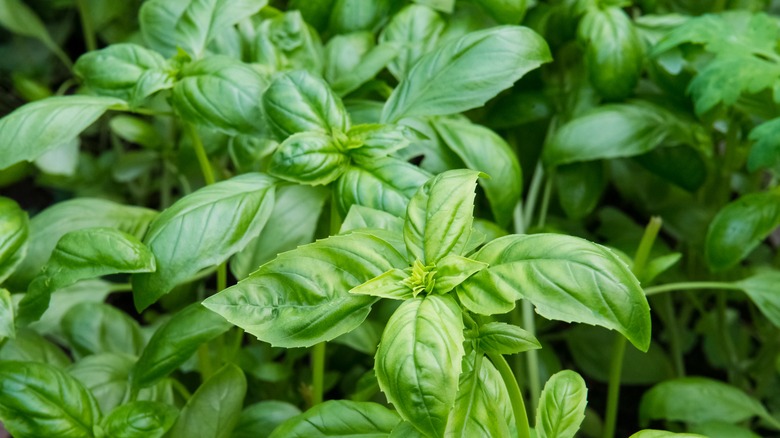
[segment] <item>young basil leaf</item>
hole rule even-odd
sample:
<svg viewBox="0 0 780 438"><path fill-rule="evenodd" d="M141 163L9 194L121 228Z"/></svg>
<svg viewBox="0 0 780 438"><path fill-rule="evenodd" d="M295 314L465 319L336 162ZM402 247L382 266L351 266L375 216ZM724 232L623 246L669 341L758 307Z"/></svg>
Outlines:
<svg viewBox="0 0 780 438"><path fill-rule="evenodd" d="M320 212L329 193L327 190L299 185L282 185L277 188L273 210L261 234L247 245L244 249L233 256L230 263L231 271L237 279L244 279L262 265L276 257L277 254L294 249L298 246L313 242Z"/></svg>
<svg viewBox="0 0 780 438"><path fill-rule="evenodd" d="M401 420L395 412L379 404L370 402L359 402L344 400L331 400L314 407L302 414L288 420L275 429L269 438L299 438L359 436L373 437L387 436Z"/></svg>
<svg viewBox="0 0 780 438"><path fill-rule="evenodd" d="M461 169L449 171L438 175L424 184L410 200L407 209L407 216L404 226L404 239L411 257L420 260L426 265L435 264L447 255L462 255L469 238L472 226L476 184L481 172Z"/></svg>
<svg viewBox="0 0 780 438"><path fill-rule="evenodd" d="M65 368L71 363L71 359L59 347L29 328L17 328L15 337L6 339L0 351L0 361L15 361L45 363L60 368Z"/></svg>
<svg viewBox="0 0 780 438"><path fill-rule="evenodd" d="M325 49L326 65L324 77L330 83L333 90L337 95L344 96L357 89L362 85L372 79L388 65L399 53L398 45L391 43L374 44L374 35L369 32L358 32L349 34L336 36L329 41Z"/></svg>
<svg viewBox="0 0 780 438"><path fill-rule="evenodd" d="M637 280L625 264L607 248L576 237L551 234L511 235L490 242L474 255L473 259L487 263L491 266L471 277L457 288L458 296L467 308L477 313L504 313L514 307L514 300L524 298L531 301L539 314L546 318L572 322L581 322L605 327L620 332L640 350L646 351L650 342L650 322L649 305Z"/></svg>
<svg viewBox="0 0 780 438"><path fill-rule="evenodd" d="M683 433L676 433L662 430L647 429L634 433L628 438L706 438L706 436L697 434ZM719 429L719 433L723 430Z"/></svg>
<svg viewBox="0 0 780 438"><path fill-rule="evenodd" d="M202 57L209 42L226 29L242 20L255 14L267 4L267 0L151 0L144 2L139 12L139 21L142 34L150 47L168 57L175 55L178 47L196 58Z"/></svg>
<svg viewBox="0 0 780 438"><path fill-rule="evenodd" d="M265 20L258 26L252 49L251 60L268 67L271 72L302 69L318 75L322 73L323 67L323 48L319 35L304 21L300 11L296 10L290 10L272 18Z"/></svg>
<svg viewBox="0 0 780 438"><path fill-rule="evenodd" d="M408 146L409 142L407 135L408 130L404 126L394 125L372 124L362 124L352 127L348 133L347 147L353 155L358 154L364 157L386 157Z"/></svg>
<svg viewBox="0 0 780 438"><path fill-rule="evenodd" d="M435 272L433 278L435 282L433 289L433 293L444 294L449 292L468 278L489 266L485 263L481 262L453 254L449 254L436 263Z"/></svg>
<svg viewBox="0 0 780 438"><path fill-rule="evenodd" d="M574 219L582 219L593 211L607 186L608 181L604 169L604 163L600 161L586 161L562 165L556 168L555 177L555 184L561 206L568 217Z"/></svg>
<svg viewBox="0 0 780 438"><path fill-rule="evenodd" d="M749 171L754 172L761 169L774 169L776 173L780 173L780 118L776 118L763 123L752 129L748 139L755 141L749 152L747 163L747 167Z"/></svg>
<svg viewBox="0 0 780 438"><path fill-rule="evenodd" d="M735 285L739 287L749 296L751 300L759 309L775 326L780 327L780 296L777 292L777 285L780 284L780 271L770 270L765 270L745 279L736 282Z"/></svg>
<svg viewBox="0 0 780 438"><path fill-rule="evenodd" d="M380 42L398 44L401 48L400 52L396 58L388 64L388 69L399 81L407 76L412 66L426 53L434 49L438 42L446 23L436 11L424 5L411 4L407 6L393 16L389 23L383 30L379 37Z"/></svg>
<svg viewBox="0 0 780 438"><path fill-rule="evenodd" d="M231 326L224 319L202 307L199 303L195 303L176 313L170 320L159 327L148 343L134 367L131 378L133 385L138 388L142 388L150 386L177 369L184 362L192 356L200 345L226 332Z"/></svg>
<svg viewBox="0 0 780 438"><path fill-rule="evenodd" d="M341 149L339 144L330 136L319 132L302 132L290 136L282 142L272 156L269 168L269 174L290 181L311 185L326 185L338 179L349 167L350 159Z"/></svg>
<svg viewBox="0 0 780 438"><path fill-rule="evenodd" d="M483 178L478 181L489 201L495 222L502 226L507 226L511 220L514 209L522 193L522 175L521 168L516 155L505 141L493 131L482 126L470 123L466 120L436 119L431 123L448 148L454 152L469 168L486 173L491 178Z"/></svg>
<svg viewBox="0 0 780 438"><path fill-rule="evenodd" d="M144 337L137 322L125 313L107 304L88 302L77 305L70 309L64 316L61 322L63 333L73 351L80 356L87 356L93 354L114 352L136 355L144 348Z"/></svg>
<svg viewBox="0 0 780 438"><path fill-rule="evenodd" d="M260 234L272 211L276 181L266 175L255 173L242 175L203 188L181 199L162 213L151 225L143 242L154 252L157 262L157 270L153 273L133 275L132 281L135 305L139 311L146 308L179 284L186 281L202 269L220 264L235 253L241 250Z"/></svg>
<svg viewBox="0 0 780 438"><path fill-rule="evenodd" d="M154 84L149 83L150 78L145 80L145 88L156 91L173 86L173 78L167 71L167 64L164 58L156 52L134 44L125 43L111 45L103 49L89 52L81 56L74 65L74 73L83 80L86 86L98 94L128 100L146 97L143 92L139 94L137 90L141 77L148 72L155 72L153 76L158 82Z"/></svg>
<svg viewBox="0 0 780 438"><path fill-rule="evenodd" d="M401 160L389 157L368 159L353 156L353 164L338 181L336 191L339 209L342 213L346 213L352 205L360 205L383 211L399 217L405 216L408 203L418 188L428 180L430 175L418 167Z"/></svg>
<svg viewBox="0 0 780 438"><path fill-rule="evenodd" d="M514 354L534 349L538 349L542 347L537 339L530 333L519 327L505 323L499 322L490 322L479 327L479 333L477 339L480 351L483 352L505 355L506 354Z"/></svg>
<svg viewBox="0 0 780 438"><path fill-rule="evenodd" d="M22 161L31 161L46 152L76 137L109 109L121 109L126 105L123 100L108 97L72 95L53 97L25 104L0 120L0 132L4 133L0 140L0 170Z"/></svg>
<svg viewBox="0 0 780 438"><path fill-rule="evenodd" d="M388 16L394 0L372 0L368 1L360 0L335 0L332 6L329 23L329 32L332 34L344 34L359 31L370 31L375 29L384 17Z"/></svg>
<svg viewBox="0 0 780 438"><path fill-rule="evenodd" d="M157 129L150 123L140 118L123 114L112 117L109 123L109 127L113 133L124 140L153 150L161 148L162 139Z"/></svg>
<svg viewBox="0 0 780 438"><path fill-rule="evenodd" d="M488 12L494 19L503 24L518 24L522 21L528 7L531 2L527 0L517 0L513 1L499 0L475 0L475 2Z"/></svg>
<svg viewBox="0 0 780 438"><path fill-rule="evenodd" d="M409 277L409 273L400 269L392 269L362 284L351 289L349 293L400 300L405 300L413 298L413 290L403 282Z"/></svg>
<svg viewBox="0 0 780 438"><path fill-rule="evenodd" d="M705 243L705 254L708 265L715 271L723 270L734 266L747 256L774 230L780 225L780 191L774 191L748 194L730 203L720 210L709 225Z"/></svg>
<svg viewBox="0 0 780 438"><path fill-rule="evenodd" d="M644 274L639 279L641 283L646 284L652 283L656 277L669 269L677 263L681 258L683 254L676 252L657 257L648 262L645 268Z"/></svg>
<svg viewBox="0 0 780 438"><path fill-rule="evenodd" d="M219 130L228 134L264 134L266 129L262 106L258 104L268 84L266 79L248 65L225 56L212 56L188 65L181 72L181 79L173 86L172 104L185 120Z"/></svg>
<svg viewBox="0 0 780 438"><path fill-rule="evenodd" d="M1 26L16 34L34 38L42 42L46 47L57 55L65 64L69 65L70 61L67 56L52 38L43 22L38 16L33 9L20 0L5 0L0 5L0 26ZM5 167L0 164L0 168Z"/></svg>
<svg viewBox="0 0 780 438"><path fill-rule="evenodd" d="M578 430L585 416L584 414L587 401L587 387L581 376L574 371L564 370L553 375L546 383L540 399L536 417L536 430L538 438L573 438Z"/></svg>
<svg viewBox="0 0 780 438"><path fill-rule="evenodd" d="M138 238L142 237L152 219L157 215L156 211L150 209L123 205L106 200L85 198L77 198L52 205L30 220L29 244L27 254L8 281L9 285L15 289L26 289L29 282L38 274L49 258L60 238L69 232L92 227L111 227L130 234Z"/></svg>
<svg viewBox="0 0 780 438"><path fill-rule="evenodd" d="M700 423L708 421L721 421L731 423L738 423L755 416L764 417L770 416L762 404L739 389L726 383L703 377L686 377L667 381L656 385L643 395L640 406L640 425L645 426L653 419L661 419L694 423ZM701 400L707 400L707 403L700 403Z"/></svg>
<svg viewBox="0 0 780 438"><path fill-rule="evenodd" d="M404 266L407 262L389 243L376 235L358 231L347 235L334 236L279 255L236 285L205 300L203 305L260 339L273 345L287 348L311 346L319 342L330 340L357 327L367 316L376 298L349 294L349 290L397 266Z"/></svg>
<svg viewBox="0 0 780 438"><path fill-rule="evenodd" d="M376 355L375 368L379 386L402 417L426 435L443 436L450 412L455 403L464 352L463 322L460 308L452 296L428 295L404 301L388 321Z"/></svg>
<svg viewBox="0 0 780 438"><path fill-rule="evenodd" d="M509 397L500 375L490 361L485 361L482 352L472 352L463 358L463 370L460 376L458 393L454 407L450 413L444 437L469 437L484 436L500 438L508 438L512 435L507 421L497 416L510 405ZM513 418L510 414L509 419Z"/></svg>
<svg viewBox="0 0 780 438"><path fill-rule="evenodd" d="M453 114L480 106L503 90L509 87L526 73L551 60L549 49L545 41L531 29L517 26L502 26L471 33L440 46L435 50L421 57L393 92L385 105L382 116L384 122L395 122L405 117ZM460 92L453 94L454 88Z"/></svg>
<svg viewBox="0 0 780 438"><path fill-rule="evenodd" d="M29 223L28 214L23 210L19 206L14 200L0 196L0 285L4 282L21 262L27 251L29 230Z"/></svg>
<svg viewBox="0 0 780 438"><path fill-rule="evenodd" d="M206 438L229 438L240 417L243 402L247 389L247 381L241 369L235 365L227 364L201 385L201 386L193 395L182 410L175 424L167 436L171 438L187 438L196 436Z"/></svg>
<svg viewBox="0 0 780 438"><path fill-rule="evenodd" d="M0 391L0 416L6 429L15 436L54 436L66 438L92 437L93 427L101 415L94 398L79 382L65 372L47 364L31 362L1 361L0 366L0 379L3 383L3 391Z"/></svg>
<svg viewBox="0 0 780 438"><path fill-rule="evenodd" d="M696 147L704 147L708 141L700 126L662 107L642 101L634 101L626 104L610 104L597 107L561 126L544 149L543 155L546 165L553 166L576 162L639 155L647 152L663 144L686 144Z"/></svg>
<svg viewBox="0 0 780 438"><path fill-rule="evenodd" d="M271 400L256 403L245 408L241 413L238 423L233 431L232 438L268 438L275 429L281 424L287 420L301 413L300 409L290 403Z"/></svg>
<svg viewBox="0 0 780 438"><path fill-rule="evenodd" d="M293 134L308 131L315 131L327 134L334 132L347 132L350 126L350 122L342 102L333 92L324 80L304 70L289 71L276 76L261 99L269 121L280 140L288 137Z"/></svg>
<svg viewBox="0 0 780 438"><path fill-rule="evenodd" d="M134 401L114 409L101 421L101 427L108 436L119 438L161 438L174 424L179 414L177 409L165 403L149 401Z"/></svg>
<svg viewBox="0 0 780 438"><path fill-rule="evenodd" d="M579 23L578 32L578 38L586 47L585 55L590 82L601 95L612 100L622 99L630 95L636 86L642 69L644 58L644 43L628 15L619 7L609 7L605 8L593 6L589 8Z"/></svg>
<svg viewBox="0 0 780 438"><path fill-rule="evenodd" d="M16 334L14 322L14 306L9 292L5 289L0 288L0 343L6 338L15 338Z"/></svg>
<svg viewBox="0 0 780 438"><path fill-rule="evenodd" d="M339 232L342 234L352 230L365 229L380 229L396 233L400 235L403 231L403 219L389 213L360 205L354 204L350 208L343 222Z"/></svg>

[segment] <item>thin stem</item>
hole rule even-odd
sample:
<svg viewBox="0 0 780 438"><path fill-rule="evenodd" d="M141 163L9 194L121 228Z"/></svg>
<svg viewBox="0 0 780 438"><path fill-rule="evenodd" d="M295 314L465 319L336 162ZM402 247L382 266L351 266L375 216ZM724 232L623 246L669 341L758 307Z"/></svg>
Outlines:
<svg viewBox="0 0 780 438"><path fill-rule="evenodd" d="M129 283L118 283L116 284L112 284L109 288L109 292L113 293L116 292L127 292L132 291L132 285Z"/></svg>
<svg viewBox="0 0 780 438"><path fill-rule="evenodd" d="M536 204L544 172L541 162L538 162L536 166L529 189L528 195L526 199L523 224L530 224Z"/></svg>
<svg viewBox="0 0 780 438"><path fill-rule="evenodd" d="M621 377L626 344L626 338L620 335L618 335L613 346L610 367L607 402L603 434L603 438L612 438L615 432L617 419Z"/></svg>
<svg viewBox="0 0 780 438"><path fill-rule="evenodd" d="M513 220L514 230L516 234L525 234L526 228L526 223L524 222L523 205L523 201L519 200L514 210L513 216Z"/></svg>
<svg viewBox="0 0 780 438"><path fill-rule="evenodd" d="M539 356L537 350L533 349L525 352L527 371L527 377L531 410L532 414L536 412L538 401L541 395L541 384L539 370ZM535 323L535 317L532 303L528 300L522 300L523 329L533 336L536 336Z"/></svg>
<svg viewBox="0 0 780 438"><path fill-rule="evenodd" d="M660 217L654 215L650 220L646 228L634 258L633 268L633 272L637 278L642 279L648 259L654 243L662 225L662 221Z"/></svg>
<svg viewBox="0 0 780 438"><path fill-rule="evenodd" d="M185 401L189 400L192 396L188 389L180 382L178 380L174 379L170 379L172 386L172 388L176 390L182 397Z"/></svg>
<svg viewBox="0 0 780 438"><path fill-rule="evenodd" d="M217 269L217 273L216 288L217 292L221 291L227 288L227 262L223 262L223 263L219 265Z"/></svg>
<svg viewBox="0 0 780 438"><path fill-rule="evenodd" d="M543 228L546 223L546 218L549 206L551 195L554 177L553 171L547 173L548 174L546 179L545 186L542 198L542 202L538 218L538 227Z"/></svg>
<svg viewBox="0 0 780 438"><path fill-rule="evenodd" d="M326 344L324 341L313 346L311 355L312 377L312 406L322 403L323 399L324 385L324 374L325 366Z"/></svg>
<svg viewBox="0 0 780 438"><path fill-rule="evenodd" d="M502 378L507 389L511 403L515 419L518 438L530 438L531 434L528 419L522 394L512 371L505 359L502 355L488 352L488 356L498 371Z"/></svg>
<svg viewBox="0 0 780 438"><path fill-rule="evenodd" d="M203 343L205 344L200 345L197 351L199 366L200 371L202 379L204 382L213 375L214 371L212 367L209 347L208 343Z"/></svg>
<svg viewBox="0 0 780 438"><path fill-rule="evenodd" d="M717 290L741 290L741 288L733 283L710 281L703 281L701 282L686 282L672 283L645 288L645 294L649 296L660 293L674 291L710 289Z"/></svg>
<svg viewBox="0 0 780 438"><path fill-rule="evenodd" d="M684 377L686 373L683 357L681 337L676 314L670 295L664 294L656 298L661 302L661 309L665 314L665 321L669 335L669 344L677 378L678 377Z"/></svg>
<svg viewBox="0 0 780 438"><path fill-rule="evenodd" d="M212 167L207 155L201 139L195 127L189 123L185 123L185 128L191 139L205 182L208 185L214 184L215 180Z"/></svg>
<svg viewBox="0 0 780 438"><path fill-rule="evenodd" d="M97 49L97 43L95 33L93 29L91 17L89 15L89 10L86 4L86 0L77 0L77 4L81 21L83 35L87 51L93 51Z"/></svg>

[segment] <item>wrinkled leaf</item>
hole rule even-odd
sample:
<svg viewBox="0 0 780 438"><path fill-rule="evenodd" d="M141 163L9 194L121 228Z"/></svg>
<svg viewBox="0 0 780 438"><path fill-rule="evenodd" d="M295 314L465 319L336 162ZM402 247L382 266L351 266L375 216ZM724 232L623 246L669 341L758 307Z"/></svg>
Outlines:
<svg viewBox="0 0 780 438"><path fill-rule="evenodd" d="M49 364L58 368L64 368L70 364L71 360L61 348L34 331L28 328L16 329L16 334L15 338L6 339L0 351L0 360L5 361L35 362Z"/></svg>
<svg viewBox="0 0 780 438"><path fill-rule="evenodd" d="M400 421L399 416L394 412L379 404L370 402L359 402L344 400L331 400L317 406L296 417L291 418L279 426L269 437L274 438L313 438L336 437L356 437L375 438L386 437Z"/></svg>
<svg viewBox="0 0 780 438"><path fill-rule="evenodd" d="M339 178L348 168L350 161L349 156L342 151L340 146L330 136L317 132L303 132L292 135L282 142L272 156L268 171L272 175L289 181L316 186L329 184Z"/></svg>
<svg viewBox="0 0 780 438"><path fill-rule="evenodd" d="M412 66L426 53L434 49L445 26L445 22L436 11L426 6L413 4L406 7L394 15L379 37L380 41L398 44L401 48L400 52L396 58L388 64L388 70L399 80L406 77Z"/></svg>
<svg viewBox="0 0 780 438"><path fill-rule="evenodd" d="M172 406L163 403L150 401L134 401L117 408L103 419L101 426L108 436L115 438L161 438L174 424L179 414L178 410Z"/></svg>

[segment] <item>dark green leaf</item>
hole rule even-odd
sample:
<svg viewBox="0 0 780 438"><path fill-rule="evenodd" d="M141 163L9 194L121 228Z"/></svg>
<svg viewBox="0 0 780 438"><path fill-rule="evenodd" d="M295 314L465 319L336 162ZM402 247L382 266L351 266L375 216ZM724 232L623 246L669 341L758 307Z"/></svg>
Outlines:
<svg viewBox="0 0 780 438"><path fill-rule="evenodd" d="M707 175L707 166L700 152L691 147L684 146L656 148L644 154L636 156L633 159L647 170L690 192L694 192L705 182Z"/></svg>
<svg viewBox="0 0 780 438"><path fill-rule="evenodd" d="M274 202L275 180L263 174L253 173L238 176L203 188L181 199L161 214L151 225L144 242L153 252L157 261L157 271L149 274L135 274L132 279L135 305L140 311L146 308L179 284L186 281L203 269L220 264L245 247L260 234L271 213Z"/></svg>
<svg viewBox="0 0 780 438"><path fill-rule="evenodd" d="M164 403L149 401L134 401L117 408L104 418L101 425L107 436L114 438L161 438L174 423L179 414L178 410L172 406Z"/></svg>
<svg viewBox="0 0 780 438"><path fill-rule="evenodd" d="M499 322L490 322L479 327L479 333L477 339L480 351L502 355L509 354L514 354L529 350L542 348L540 342L530 333L519 327L505 323Z"/></svg>
<svg viewBox="0 0 780 438"><path fill-rule="evenodd" d="M755 141L748 156L747 167L752 172L765 168L774 169L780 173L780 118L765 122L755 128L750 132L749 139Z"/></svg>
<svg viewBox="0 0 780 438"><path fill-rule="evenodd" d="M229 363L203 383L188 401L182 410L175 424L168 434L169 438L188 438L192 437L213 438L228 438L232 436L233 429L238 423L247 389L246 379L241 369L235 365Z"/></svg>
<svg viewBox="0 0 780 438"><path fill-rule="evenodd" d="M426 435L441 436L445 431L450 411L454 405L458 389L458 377L461 371L463 351L463 325L460 307L451 296L428 295L403 302L388 322L376 355L375 370L380 387L402 417Z"/></svg>
<svg viewBox="0 0 780 438"><path fill-rule="evenodd" d="M0 170L22 161L31 161L48 151L76 137L109 109L122 109L126 103L122 100L108 97L71 95L52 97L26 104L22 106L0 120L0 131L3 135L0 139Z"/></svg>
<svg viewBox="0 0 780 438"><path fill-rule="evenodd" d="M719 104L730 106L736 103L742 94L756 94L765 89L773 89L777 83L777 79L780 74L780 65L775 61L770 62L753 56L738 56L729 58L717 59L708 64L691 82L688 89L695 101L695 109L697 114L702 115Z"/></svg>
<svg viewBox="0 0 780 438"><path fill-rule="evenodd" d="M331 237L282 254L256 271L238 284L205 300L204 305L263 341L287 348L308 346L334 338L355 328L365 319L375 298L350 294L349 290L397 266L405 266L405 260L390 244L375 235L357 231L350 234Z"/></svg>
<svg viewBox="0 0 780 438"><path fill-rule="evenodd" d="M560 204L567 216L574 219L581 219L593 211L607 186L607 176L604 171L604 164L600 161L586 161L573 163L559 166L555 172L555 186L557 190Z"/></svg>
<svg viewBox="0 0 780 438"><path fill-rule="evenodd" d="M768 235L780 225L780 191L775 191L747 194L732 202L721 209L709 225L706 240L705 253L708 264L712 269L717 271L726 269L735 265L750 254Z"/></svg>
<svg viewBox="0 0 780 438"><path fill-rule="evenodd" d="M29 362L2 361L0 365L0 416L6 429L16 437L45 437L80 438L93 436L93 427L100 417L100 411L92 395L75 379L63 371L48 364Z"/></svg>
<svg viewBox="0 0 780 438"><path fill-rule="evenodd" d="M248 406L242 411L237 424L233 432L232 438L268 438L275 429L285 421L301 413L300 409L290 403L279 401L264 401Z"/></svg>
<svg viewBox="0 0 780 438"><path fill-rule="evenodd" d="M35 38L42 42L47 48L59 56L62 60L67 60L67 56L54 41L48 31L45 25L32 8L27 5L21 0L4 0L0 5L0 25L14 33L25 36ZM0 168L5 167L0 164Z"/></svg>
<svg viewBox="0 0 780 438"><path fill-rule="evenodd" d="M536 430L538 438L573 438L577 432L585 416L584 414L587 401L587 387L582 377L574 371L564 370L553 375L546 383L540 399L536 417Z"/></svg>
<svg viewBox="0 0 780 438"><path fill-rule="evenodd" d="M390 23L385 27L380 35L380 41L398 44L401 48L399 55L388 64L388 69L399 81L407 76L413 65L426 53L434 49L444 28L446 23L437 12L430 8L422 5L408 5L392 17Z"/></svg>
<svg viewBox="0 0 780 438"><path fill-rule="evenodd" d="M780 271L770 270L766 270L735 283L736 286L742 289L759 309L775 326L780 327L780 295L777 291L777 285L780 284Z"/></svg>
<svg viewBox="0 0 780 438"><path fill-rule="evenodd" d="M157 329L135 365L132 375L133 385L141 388L150 386L175 370L183 363L192 356L200 345L226 332L232 326L222 318L206 309L198 303L195 303L178 312L169 320Z"/></svg>
<svg viewBox="0 0 780 438"><path fill-rule="evenodd" d="M502 26L471 33L441 46L420 58L390 96L383 111L382 120L386 122L395 122L405 117L453 114L480 106L503 90L509 87L526 73L551 60L549 49L546 43L538 34L527 28L516 26Z"/></svg>
<svg viewBox="0 0 780 438"><path fill-rule="evenodd" d="M143 349L144 339L138 323L123 312L107 304L91 302L84 302L73 307L65 314L62 320L62 327L63 333L74 352L81 356L112 352L136 355Z"/></svg>
<svg viewBox="0 0 780 438"><path fill-rule="evenodd" d="M48 364L60 368L64 368L70 364L71 360L59 347L32 330L27 328L17 329L15 338L10 339L6 339L0 351L0 360L7 361L35 362Z"/></svg>
<svg viewBox="0 0 780 438"><path fill-rule="evenodd" d="M0 285L8 278L25 255L27 250L29 229L29 222L27 213L13 200L5 197L0 197Z"/></svg>
<svg viewBox="0 0 780 438"><path fill-rule="evenodd" d="M271 434L271 438L297 438L352 437L378 438L386 437L401 420L396 413L379 404L370 402L359 402L344 400L331 400L317 406L296 417L291 418L281 425Z"/></svg>
<svg viewBox="0 0 780 438"><path fill-rule="evenodd" d="M500 23L507 24L519 24L522 20L529 5L534 4L527 0L476 0L476 3L480 4L492 17Z"/></svg>
<svg viewBox="0 0 780 438"><path fill-rule="evenodd" d="M698 434L689 434L690 437L695 438L709 437L710 438L762 438L746 427L744 427L719 421L711 421L713 422L708 422L692 425L688 428L691 432L695 432ZM675 438L673 435L669 438Z"/></svg>
<svg viewBox="0 0 780 438"><path fill-rule="evenodd" d="M340 146L331 136L318 132L302 132L290 136L282 142L272 156L269 168L269 173L277 177L294 182L311 185L326 185L338 179L349 167L350 159L344 152Z"/></svg>
<svg viewBox="0 0 780 438"><path fill-rule="evenodd" d="M14 306L9 292L5 289L0 288L0 343L6 338L14 338L16 334L14 320Z"/></svg>

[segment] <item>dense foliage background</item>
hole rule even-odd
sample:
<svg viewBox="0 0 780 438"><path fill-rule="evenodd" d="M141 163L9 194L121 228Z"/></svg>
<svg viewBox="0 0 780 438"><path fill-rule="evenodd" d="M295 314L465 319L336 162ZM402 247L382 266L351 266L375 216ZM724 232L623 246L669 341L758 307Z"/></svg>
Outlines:
<svg viewBox="0 0 780 438"><path fill-rule="evenodd" d="M627 436L646 428L714 437L780 436L780 2L770 0L0 0L0 419L15 436L335 436L361 430L384 436L444 434L445 425L420 426L419 405L396 397L403 392L385 380L406 343L389 338L400 329L394 313L420 295L442 297L437 316L453 310L459 336L449 340L455 366L429 376L462 396L469 376L493 402L471 402L464 419L427 411L425 419L445 419L446 435L457 436L452 424L502 423L482 435L524 435L496 356L507 354L537 436ZM493 302L481 270L513 258L549 259L558 265L532 268L495 268L507 291ZM524 255L490 255L503 235L539 235ZM487 335L472 335L495 322L509 342L488 348ZM423 223L438 231L458 223L466 237L407 230ZM391 283L370 283L382 293L356 287L388 270ZM447 220L435 218L432 198L450 212ZM329 299L340 294L367 300L348 304ZM339 236L276 258L277 255L330 236ZM430 256L434 240L453 244ZM395 254L368 264L371 254Z"/></svg>

